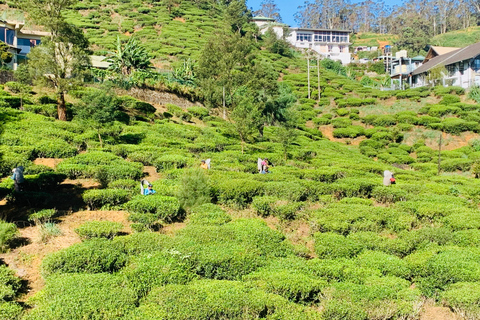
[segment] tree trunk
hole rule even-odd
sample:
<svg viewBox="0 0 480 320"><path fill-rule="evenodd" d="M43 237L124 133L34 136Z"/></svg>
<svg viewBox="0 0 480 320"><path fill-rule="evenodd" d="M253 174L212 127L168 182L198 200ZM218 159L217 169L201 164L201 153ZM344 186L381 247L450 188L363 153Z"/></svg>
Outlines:
<svg viewBox="0 0 480 320"><path fill-rule="evenodd" d="M65 100L65 96L64 92L60 92L58 95L57 106L58 119L62 121L67 121L66 108Z"/></svg>
<svg viewBox="0 0 480 320"><path fill-rule="evenodd" d="M103 141L99 132L97 132L100 144L100 148L103 148Z"/></svg>

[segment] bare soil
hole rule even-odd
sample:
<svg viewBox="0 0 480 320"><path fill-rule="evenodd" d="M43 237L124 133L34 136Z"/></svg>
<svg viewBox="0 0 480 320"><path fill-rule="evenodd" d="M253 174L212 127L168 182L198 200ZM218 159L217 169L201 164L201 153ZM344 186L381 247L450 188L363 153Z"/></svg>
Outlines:
<svg viewBox="0 0 480 320"><path fill-rule="evenodd" d="M425 304L424 304L423 308L420 314L420 320L460 320L460 317L453 313L449 308L440 306L435 306L433 303L429 302Z"/></svg>

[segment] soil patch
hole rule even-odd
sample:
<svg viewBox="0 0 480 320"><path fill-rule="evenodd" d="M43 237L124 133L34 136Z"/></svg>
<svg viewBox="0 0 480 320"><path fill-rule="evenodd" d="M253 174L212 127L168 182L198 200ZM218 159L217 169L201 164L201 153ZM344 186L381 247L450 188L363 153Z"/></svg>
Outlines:
<svg viewBox="0 0 480 320"><path fill-rule="evenodd" d="M460 317L457 317L449 308L445 307L436 306L432 304L428 303L426 304L425 304L421 313L420 314L420 320L460 320Z"/></svg>
<svg viewBox="0 0 480 320"><path fill-rule="evenodd" d="M33 161L33 163L36 165L44 165L51 168L55 169L56 167L63 159L51 158L38 158Z"/></svg>

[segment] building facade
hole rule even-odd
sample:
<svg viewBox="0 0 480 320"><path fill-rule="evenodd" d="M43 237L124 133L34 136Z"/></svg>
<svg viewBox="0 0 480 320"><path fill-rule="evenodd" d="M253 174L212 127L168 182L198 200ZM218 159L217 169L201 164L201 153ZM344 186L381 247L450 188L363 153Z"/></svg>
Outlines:
<svg viewBox="0 0 480 320"><path fill-rule="evenodd" d="M28 30L24 28L25 24L19 21L0 21L0 40L8 45L13 56L12 62L9 64L12 69L16 70L18 65L26 61L26 56L30 51L30 49L41 43L41 37L49 35L49 33L47 32L32 30Z"/></svg>
<svg viewBox="0 0 480 320"><path fill-rule="evenodd" d="M350 42L350 35L351 31L347 30L325 29L295 28L289 28L288 25L276 23L274 19L263 17L254 17L252 20L259 28L263 35L270 27L279 38L283 38L294 47L301 49L309 49L313 50L325 58L329 58L333 60L341 61L341 63L345 65L351 62L351 53L349 52Z"/></svg>
<svg viewBox="0 0 480 320"><path fill-rule="evenodd" d="M480 85L480 42L458 49L439 55L435 56L411 73L413 85L413 87L429 86L433 85L454 86L459 86L463 88L468 88L474 85Z"/></svg>

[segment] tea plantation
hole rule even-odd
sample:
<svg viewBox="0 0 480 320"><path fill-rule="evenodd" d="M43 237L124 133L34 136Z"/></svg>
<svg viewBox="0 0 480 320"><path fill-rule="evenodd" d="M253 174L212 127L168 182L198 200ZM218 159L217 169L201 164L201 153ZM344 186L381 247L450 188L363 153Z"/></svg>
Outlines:
<svg viewBox="0 0 480 320"><path fill-rule="evenodd" d="M33 220L45 230L67 211L56 210L55 194L65 179L94 179L99 187L83 191L84 208L95 210L122 210L127 213L131 232L121 232L125 225L108 221L87 223L74 230L83 241L45 256L39 270L46 285L22 305L18 300L25 292L25 284L3 265L1 319L417 319L426 298L442 303L467 319L480 318L480 221L478 180L474 179L480 148L478 140L471 140L468 146L441 152L441 174L437 175L438 151L427 145L420 135L413 144L404 143L406 136L415 129L432 130L436 135L459 134L463 131L478 132L479 124L475 117L479 107L458 88L398 91L385 91L359 86L357 82L324 69L321 102L305 98L305 74L284 75L284 79L301 98L295 106L300 119L292 141L282 143L279 127L265 127L264 137L252 137L242 154L240 143L230 123L200 107L190 110L191 122L182 121L181 114L188 111L176 106L177 116L164 118L163 114L134 110L120 98L119 121L102 133L103 147L99 141L97 128L79 121L62 122L54 120L44 94L32 96L21 111L14 95L1 90L2 106L0 110L3 132L0 137L2 182L0 186L8 206L17 208L24 213L5 217L5 221ZM139 180L143 177L144 166L154 166L161 178L153 182L154 195L140 196ZM334 137L363 137L359 147L326 140L311 124L323 128L332 124ZM4 221L0 231L3 250L13 249L18 226ZM24 192L14 193L12 180L7 178L13 167L25 166ZM64 159L54 169L32 163L37 158ZM257 158L269 158L270 174L257 174ZM387 187L382 185L384 169L395 172L397 184ZM211 170L199 170L200 159L212 159ZM171 224L182 225L174 232L163 232ZM76 97L99 89L87 88ZM378 114L371 111L388 104ZM299 227L306 230L303 234L297 233Z"/></svg>

